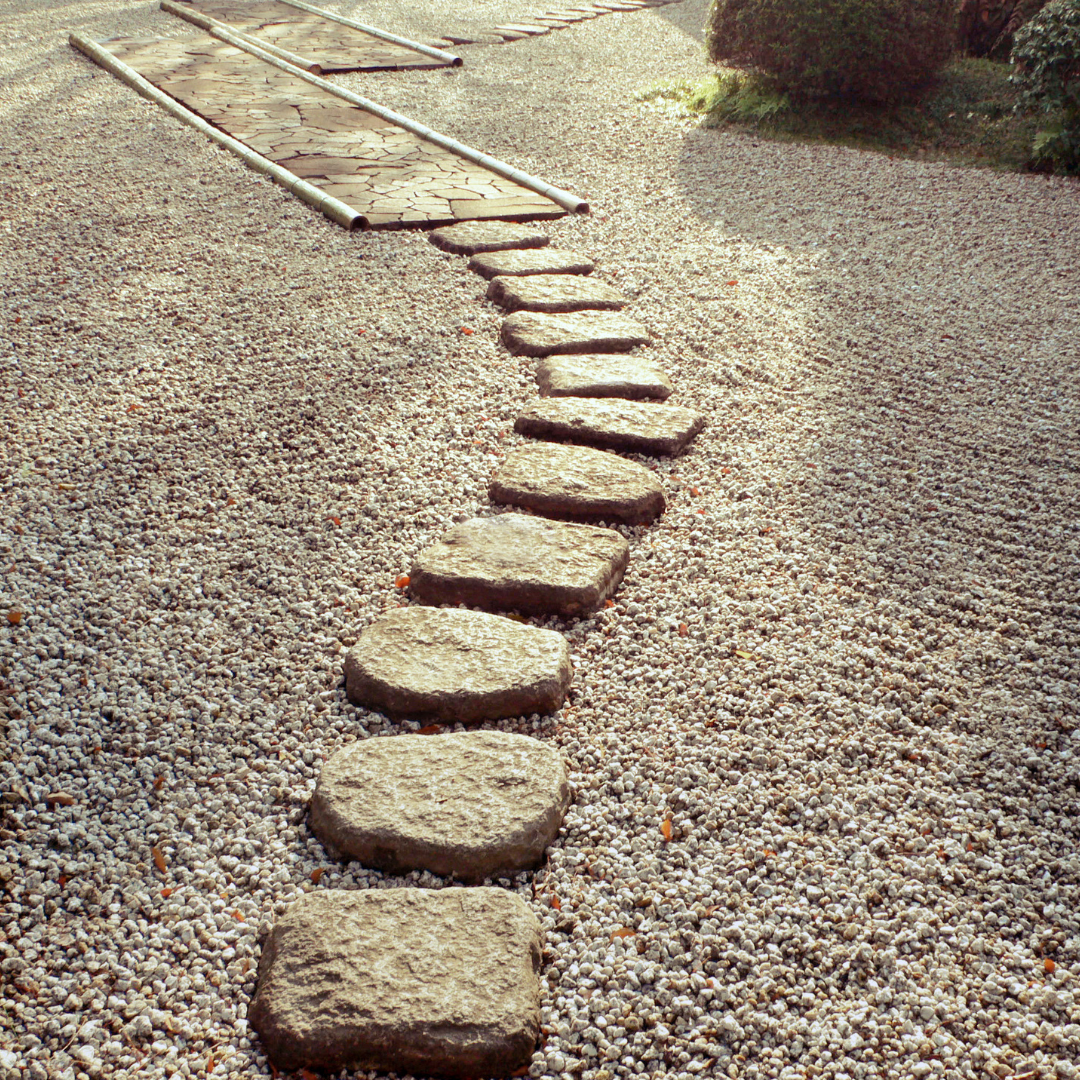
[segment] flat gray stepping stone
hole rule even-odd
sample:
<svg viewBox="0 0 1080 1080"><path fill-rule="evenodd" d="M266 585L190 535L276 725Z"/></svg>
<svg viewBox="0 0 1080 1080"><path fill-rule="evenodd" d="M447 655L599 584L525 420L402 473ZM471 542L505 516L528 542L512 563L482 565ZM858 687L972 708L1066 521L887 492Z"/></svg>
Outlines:
<svg viewBox="0 0 1080 1080"><path fill-rule="evenodd" d="M504 344L512 354L541 357L554 353L627 352L637 346L648 344L651 340L645 327L619 313L603 311L583 311L566 314L553 314L522 311L511 314L502 324L501 337Z"/></svg>
<svg viewBox="0 0 1080 1080"><path fill-rule="evenodd" d="M429 235L429 240L439 248L452 253L472 255L476 253L518 248L540 248L549 244L550 237L528 225L513 222L493 221L469 221L434 230Z"/></svg>
<svg viewBox="0 0 1080 1080"><path fill-rule="evenodd" d="M550 274L519 277L494 277L487 288L487 298L511 312L520 310L557 313L591 310L619 310L627 303L626 298L616 289L599 280L573 275Z"/></svg>
<svg viewBox="0 0 1080 1080"><path fill-rule="evenodd" d="M395 610L366 628L346 657L344 667L348 700L395 715L431 715L440 719L466 723L554 711L561 706L573 677L567 643L561 634L490 614L435 608L414 607Z"/></svg>
<svg viewBox="0 0 1080 1080"><path fill-rule="evenodd" d="M582 397L597 398L614 397L636 400L648 398L663 400L672 394L672 385L668 376L659 364L642 353L624 354L555 354L542 359L537 365L536 376L540 394L546 397Z"/></svg>
<svg viewBox="0 0 1080 1080"><path fill-rule="evenodd" d="M542 25L518 23L498 24L495 29L498 33L505 30L517 34L521 34L529 36L536 36L546 34L550 32L550 28Z"/></svg>
<svg viewBox="0 0 1080 1080"><path fill-rule="evenodd" d="M525 409L515 422L515 431L524 435L649 454L677 456L704 426L704 417L687 409L673 406L612 399L566 398L541 399Z"/></svg>
<svg viewBox="0 0 1080 1080"><path fill-rule="evenodd" d="M629 562L629 548L625 539L614 530L587 525L559 523L517 514L505 514L493 517L471 519L452 528L440 540L420 554L409 575L412 594L424 603L472 606L497 610L517 610L524 613L572 616L593 611L615 592Z"/></svg>
<svg viewBox="0 0 1080 1080"><path fill-rule="evenodd" d="M495 731L477 731L431 736L361 739L333 755L323 767L311 805L311 827L335 854L359 861L362 865L396 873L423 870L468 881L535 868L558 833L571 797L563 758L553 748L526 736Z"/></svg>
<svg viewBox="0 0 1080 1080"><path fill-rule="evenodd" d="M520 896L497 888L318 890L302 897L279 918L263 946L257 990L248 1014L269 1056L280 1071L360 1069L458 1078L507 1076L530 1062L540 1025L538 972L541 964L541 928Z"/></svg>
<svg viewBox="0 0 1080 1080"><path fill-rule="evenodd" d="M591 273L595 266L593 262L577 254L548 247L541 249L522 249L476 254L468 264L468 268L488 279L498 276L521 276L541 274L564 274L585 275Z"/></svg>
<svg viewBox="0 0 1080 1080"><path fill-rule="evenodd" d="M663 488L649 469L611 453L585 447L546 443L526 446L509 454L496 473L489 488L489 496L494 501L523 507L540 513L577 517L590 517L633 524L646 524L656 519L666 507Z"/></svg>

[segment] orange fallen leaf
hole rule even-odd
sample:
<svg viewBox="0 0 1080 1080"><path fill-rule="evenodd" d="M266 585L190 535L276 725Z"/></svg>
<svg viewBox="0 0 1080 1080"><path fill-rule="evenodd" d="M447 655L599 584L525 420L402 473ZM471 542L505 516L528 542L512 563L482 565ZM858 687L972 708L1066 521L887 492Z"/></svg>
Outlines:
<svg viewBox="0 0 1080 1080"><path fill-rule="evenodd" d="M615 607L615 602L610 599L606 600L604 605L606 609L610 609Z"/></svg>
<svg viewBox="0 0 1080 1080"><path fill-rule="evenodd" d="M151 850L154 863L158 871L163 874L166 873L167 865L165 858L159 847L155 845Z"/></svg>
<svg viewBox="0 0 1080 1080"><path fill-rule="evenodd" d="M207 1073L212 1073L216 1067L216 1063L212 1055L207 1057L206 1069Z"/></svg>
<svg viewBox="0 0 1080 1080"><path fill-rule="evenodd" d="M630 928L622 927L613 932L610 936L610 941L613 942L617 939L626 938L636 936L636 931Z"/></svg>
<svg viewBox="0 0 1080 1080"><path fill-rule="evenodd" d="M15 626L19 625L23 617L23 611L13 610L7 613L7 619L10 624Z"/></svg>
<svg viewBox="0 0 1080 1080"><path fill-rule="evenodd" d="M688 636L689 632L688 625L684 623L680 623L678 628L679 636L684 637Z"/></svg>
<svg viewBox="0 0 1080 1080"><path fill-rule="evenodd" d="M166 888L161 890L161 896L167 899L172 895L173 891L171 888Z"/></svg>
<svg viewBox="0 0 1080 1080"><path fill-rule="evenodd" d="M395 586L400 589L404 589L408 587L410 583L410 579L409 575L403 575L398 576L395 580Z"/></svg>
<svg viewBox="0 0 1080 1080"><path fill-rule="evenodd" d="M672 821L670 817L667 817L663 822L661 826L661 830L664 840L669 842L672 838L673 832Z"/></svg>
<svg viewBox="0 0 1080 1080"><path fill-rule="evenodd" d="M767 858L776 856L776 852L774 850L765 848L763 851L763 857Z"/></svg>
<svg viewBox="0 0 1080 1080"><path fill-rule="evenodd" d="M233 911L233 916L236 920L242 922L246 921L244 915L238 911Z"/></svg>
<svg viewBox="0 0 1080 1080"><path fill-rule="evenodd" d="M721 473L727 475L725 474L730 474L731 470L729 467L724 467L721 469Z"/></svg>
<svg viewBox="0 0 1080 1080"><path fill-rule="evenodd" d="M462 335L471 335L475 333L475 330L472 328L464 326L460 328Z"/></svg>
<svg viewBox="0 0 1080 1080"><path fill-rule="evenodd" d="M336 516L332 516L328 519L336 526L341 526L341 518Z"/></svg>
<svg viewBox="0 0 1080 1080"><path fill-rule="evenodd" d="M153 783L154 789L159 791L164 784L164 779L163 775L159 774L155 779Z"/></svg>
<svg viewBox="0 0 1080 1080"><path fill-rule="evenodd" d="M61 874L58 879L58 884L61 889L65 888L68 882L69 878L65 875Z"/></svg>
<svg viewBox="0 0 1080 1080"><path fill-rule="evenodd" d="M432 735L441 733L444 727L436 722L417 729L416 733L423 735Z"/></svg>
<svg viewBox="0 0 1080 1080"><path fill-rule="evenodd" d="M231 496L227 498L226 503L227 506L232 506L236 504L236 499Z"/></svg>
<svg viewBox="0 0 1080 1080"><path fill-rule="evenodd" d="M127 408L127 412L131 413L132 412L142 410L143 406L138 404L132 403Z"/></svg>
<svg viewBox="0 0 1080 1080"><path fill-rule="evenodd" d="M551 901L551 907L555 909L561 911L562 905L560 900L557 894L553 894Z"/></svg>
<svg viewBox="0 0 1080 1080"><path fill-rule="evenodd" d="M1054 960L1050 958L1046 958L1044 961L1044 971L1048 974L1053 973L1056 969L1056 964Z"/></svg>
<svg viewBox="0 0 1080 1080"><path fill-rule="evenodd" d="M690 490L692 496L697 497L701 494L699 487L691 487Z"/></svg>
<svg viewBox="0 0 1080 1080"><path fill-rule="evenodd" d="M739 283L735 278L724 283L728 286L735 286Z"/></svg>
<svg viewBox="0 0 1080 1080"><path fill-rule="evenodd" d="M315 884L319 883L324 872L324 868L320 867L313 870L310 875L311 881Z"/></svg>

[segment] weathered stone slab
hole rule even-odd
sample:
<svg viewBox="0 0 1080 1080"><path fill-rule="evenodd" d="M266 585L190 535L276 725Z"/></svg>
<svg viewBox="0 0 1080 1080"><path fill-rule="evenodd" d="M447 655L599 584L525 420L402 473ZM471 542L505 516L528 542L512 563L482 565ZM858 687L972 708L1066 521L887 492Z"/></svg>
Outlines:
<svg viewBox="0 0 1080 1080"><path fill-rule="evenodd" d="M368 739L353 743L331 757L322 770L311 804L311 828L335 854L359 861L363 865L397 873L419 869L468 881L535 868L556 836L571 798L564 762L555 749L527 736L495 731L476 731L443 735Z"/></svg>
<svg viewBox="0 0 1080 1080"><path fill-rule="evenodd" d="M432 715L447 721L473 722L553 711L561 706L572 678L568 646L561 634L485 613L434 608L414 607L395 610L366 628L345 659L346 690L350 701L398 715Z"/></svg>
<svg viewBox="0 0 1080 1080"><path fill-rule="evenodd" d="M523 435L643 453L675 456L682 452L704 425L703 417L687 409L671 406L613 399L565 398L541 399L526 408L515 423L515 431Z"/></svg>
<svg viewBox="0 0 1080 1080"><path fill-rule="evenodd" d="M516 514L505 514L493 517L471 519L452 528L440 540L420 554L410 573L411 591L421 602L433 604L461 604L488 609L571 616L593 611L616 591L630 559L627 541L616 531L587 525L558 523Z"/></svg>
<svg viewBox="0 0 1080 1080"><path fill-rule="evenodd" d="M276 922L263 947L257 990L248 1015L277 1069L364 1069L429 1076L434 1074L456 1078L507 1076L530 1061L540 1026L538 972L541 961L540 923L519 896L494 887L441 889L318 890L302 897Z"/></svg>
<svg viewBox="0 0 1080 1080"><path fill-rule="evenodd" d="M574 253L548 247L539 249L513 249L497 252L486 252L475 255L468 264L468 268L488 279L498 276L523 276L541 274L564 274L583 275L591 273L595 266L594 262Z"/></svg>
<svg viewBox="0 0 1080 1080"><path fill-rule="evenodd" d="M557 313L590 310L619 310L627 303L626 298L616 289L599 280L575 275L554 274L519 277L499 276L491 280L487 292L487 298L510 312L520 310Z"/></svg>
<svg viewBox="0 0 1080 1080"><path fill-rule="evenodd" d="M575 517L589 517L632 524L650 523L666 508L663 488L649 469L611 453L584 447L549 443L528 445L509 454L495 475L488 491L492 501L524 507L541 513Z"/></svg>
<svg viewBox="0 0 1080 1080"><path fill-rule="evenodd" d="M477 253L522 248L540 248L549 244L550 236L524 224L501 221L467 221L460 224L437 229L428 234L430 241L441 249L452 253L472 255Z"/></svg>
<svg viewBox="0 0 1080 1080"><path fill-rule="evenodd" d="M508 316L501 327L501 339L512 354L542 357L554 353L627 352L639 345L649 344L650 340L646 327L620 313L601 311L582 311L569 314L554 314L520 311Z"/></svg>
<svg viewBox="0 0 1080 1080"><path fill-rule="evenodd" d="M546 397L581 397L596 398L613 397L637 400L648 398L665 399L672 393L672 385L668 376L659 364L641 352L626 354L555 354L542 359L537 365L536 376L540 394Z"/></svg>

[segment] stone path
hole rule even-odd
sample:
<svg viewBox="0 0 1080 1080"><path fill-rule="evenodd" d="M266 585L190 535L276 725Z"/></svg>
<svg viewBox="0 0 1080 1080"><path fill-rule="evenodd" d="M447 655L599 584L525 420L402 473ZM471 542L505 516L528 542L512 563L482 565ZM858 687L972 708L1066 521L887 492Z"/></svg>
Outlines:
<svg viewBox="0 0 1080 1080"><path fill-rule="evenodd" d="M184 0L185 6L284 50L316 61L322 72L336 72L396 69L420 69L450 66L451 60L439 60L416 49L384 39L279 0Z"/></svg>

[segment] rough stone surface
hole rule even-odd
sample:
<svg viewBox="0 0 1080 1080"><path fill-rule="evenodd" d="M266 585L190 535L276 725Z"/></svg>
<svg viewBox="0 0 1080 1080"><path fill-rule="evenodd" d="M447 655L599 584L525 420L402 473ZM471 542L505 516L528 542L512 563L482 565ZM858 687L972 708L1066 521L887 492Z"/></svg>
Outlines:
<svg viewBox="0 0 1080 1080"><path fill-rule="evenodd" d="M701 415L680 407L613 399L603 400L583 398L548 398L536 401L521 413L515 423L515 430L523 435L643 453L675 456L680 454L705 424Z"/></svg>
<svg viewBox="0 0 1080 1080"><path fill-rule="evenodd" d="M554 314L521 311L510 314L501 326L501 339L512 354L542 357L554 353L627 352L637 346L648 344L651 340L645 327L619 313L600 311L583 311L567 314Z"/></svg>
<svg viewBox="0 0 1080 1080"><path fill-rule="evenodd" d="M573 252L547 247L539 249L510 249L505 251L480 253L469 259L468 268L488 279L498 276L518 276L558 274L587 275L596 267L594 262Z"/></svg>
<svg viewBox="0 0 1080 1080"><path fill-rule="evenodd" d="M548 745L527 736L498 731L475 731L432 736L406 736L356 741L332 756L323 768L311 804L311 827L335 854L357 860L364 865L402 874L417 869L470 881L535 868L557 834L571 797L563 758Z"/></svg>
<svg viewBox="0 0 1080 1080"><path fill-rule="evenodd" d="M257 992L248 1012L251 1024L259 1033L269 1056L280 1070L356 1068L453 1077L504 1077L530 1061L539 1027L538 971L541 960L541 933L538 921L518 895L492 888L408 889L312 892L294 903L273 927L263 947Z"/></svg>
<svg viewBox="0 0 1080 1080"><path fill-rule="evenodd" d="M412 593L424 602L455 604L539 614L579 615L594 610L615 591L629 562L628 542L614 530L579 524L558 523L517 514L505 514L487 518L474 518L450 529L443 538L420 554L410 573Z"/></svg>
<svg viewBox="0 0 1080 1080"><path fill-rule="evenodd" d="M650 523L664 511L665 499L662 487L649 469L608 452L584 447L548 443L528 445L509 454L492 480L488 495L493 501L520 506L542 513L576 517L589 517L632 524Z"/></svg>
<svg viewBox="0 0 1080 1080"><path fill-rule="evenodd" d="M524 248L540 248L549 244L550 236L527 225L502 221L491 221L475 222L471 221L434 230L429 235L430 241L441 249L456 254L472 255L477 253Z"/></svg>
<svg viewBox="0 0 1080 1080"><path fill-rule="evenodd" d="M626 354L555 354L542 359L537 365L536 376L540 395L552 397L588 397L592 398L615 397L635 400L649 398L664 400L672 393L672 382L659 363L640 352Z"/></svg>
<svg viewBox="0 0 1080 1080"><path fill-rule="evenodd" d="M432 715L447 721L471 722L553 711L563 703L572 675L566 640L558 633L480 612L413 607L396 610L367 627L346 657L344 667L349 700L396 715Z"/></svg>
<svg viewBox="0 0 1080 1080"><path fill-rule="evenodd" d="M619 310L627 303L626 298L616 289L601 281L576 275L552 274L521 277L495 277L489 284L487 298L510 312L519 310L558 313L592 310Z"/></svg>

